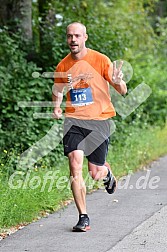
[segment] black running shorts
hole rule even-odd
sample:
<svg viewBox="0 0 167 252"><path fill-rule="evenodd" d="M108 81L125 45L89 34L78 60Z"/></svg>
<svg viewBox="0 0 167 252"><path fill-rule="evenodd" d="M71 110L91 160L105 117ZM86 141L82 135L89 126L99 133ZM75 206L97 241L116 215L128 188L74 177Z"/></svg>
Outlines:
<svg viewBox="0 0 167 252"><path fill-rule="evenodd" d="M110 126L111 124L109 120L82 120L71 118L66 118L64 124L64 135L63 139L64 151L64 155L67 156L71 152L75 150L83 150L85 156L87 157L88 161L94 164L102 166L105 162L107 153L108 152L108 148L110 133Z"/></svg>

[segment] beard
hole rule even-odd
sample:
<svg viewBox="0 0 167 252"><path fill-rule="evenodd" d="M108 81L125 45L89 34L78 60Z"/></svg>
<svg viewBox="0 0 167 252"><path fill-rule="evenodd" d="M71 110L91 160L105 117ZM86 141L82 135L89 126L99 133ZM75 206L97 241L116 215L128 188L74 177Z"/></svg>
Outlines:
<svg viewBox="0 0 167 252"><path fill-rule="evenodd" d="M79 53L82 49L78 44L70 44L69 46L71 53L75 54ZM71 46L76 46L73 48L71 48Z"/></svg>
<svg viewBox="0 0 167 252"><path fill-rule="evenodd" d="M78 49L72 49L70 48L71 53L76 54L80 52L80 50Z"/></svg>

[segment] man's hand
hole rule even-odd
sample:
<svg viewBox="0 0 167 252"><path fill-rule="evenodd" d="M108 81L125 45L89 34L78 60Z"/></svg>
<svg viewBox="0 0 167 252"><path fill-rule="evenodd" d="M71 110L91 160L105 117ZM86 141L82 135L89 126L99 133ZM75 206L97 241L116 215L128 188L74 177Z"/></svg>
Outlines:
<svg viewBox="0 0 167 252"><path fill-rule="evenodd" d="M58 119L60 119L62 116L62 109L59 107L55 107L53 113L53 118Z"/></svg>
<svg viewBox="0 0 167 252"><path fill-rule="evenodd" d="M122 81L123 75L122 71L121 70L123 63L123 61L121 61L119 66L118 67L117 69L116 67L116 63L114 60L113 65L113 73L112 80L114 83L115 84L120 85Z"/></svg>

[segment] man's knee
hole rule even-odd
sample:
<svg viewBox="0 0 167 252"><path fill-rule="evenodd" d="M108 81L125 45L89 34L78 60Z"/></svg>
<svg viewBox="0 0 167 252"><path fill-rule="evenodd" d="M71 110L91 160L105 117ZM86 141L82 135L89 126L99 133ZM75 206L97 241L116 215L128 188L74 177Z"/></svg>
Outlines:
<svg viewBox="0 0 167 252"><path fill-rule="evenodd" d="M78 175L80 174L78 173L82 173L83 157L81 152L79 151L74 151L70 153L69 152L68 159L69 157L70 171L70 175L74 177Z"/></svg>

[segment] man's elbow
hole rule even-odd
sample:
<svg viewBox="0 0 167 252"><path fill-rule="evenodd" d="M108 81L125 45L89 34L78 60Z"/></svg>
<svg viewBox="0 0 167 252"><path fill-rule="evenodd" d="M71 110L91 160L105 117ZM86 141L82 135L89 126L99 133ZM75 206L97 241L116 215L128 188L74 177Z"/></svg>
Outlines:
<svg viewBox="0 0 167 252"><path fill-rule="evenodd" d="M127 92L127 87L125 86L121 91L121 95L125 95Z"/></svg>
<svg viewBox="0 0 167 252"><path fill-rule="evenodd" d="M120 91L121 95L125 95L127 92L127 88L126 84L122 79L122 81L121 85L122 83L121 87L121 91L120 89L121 93Z"/></svg>

